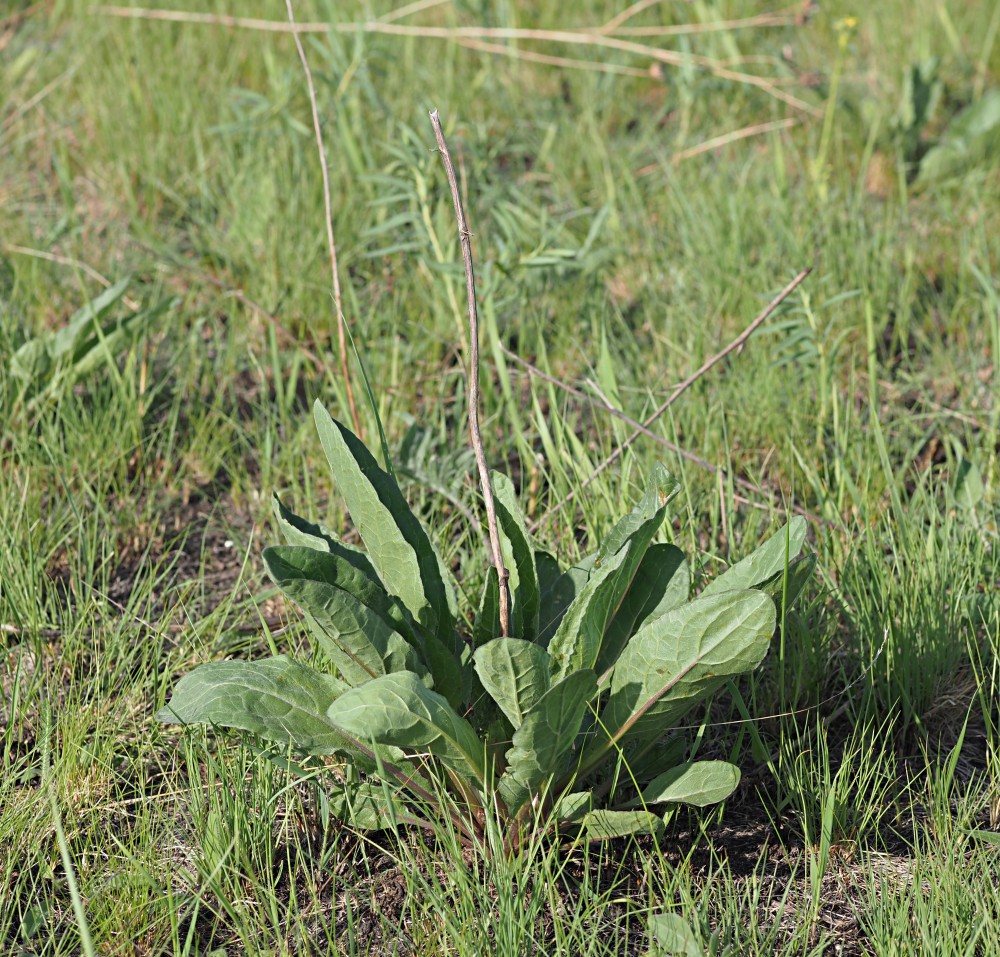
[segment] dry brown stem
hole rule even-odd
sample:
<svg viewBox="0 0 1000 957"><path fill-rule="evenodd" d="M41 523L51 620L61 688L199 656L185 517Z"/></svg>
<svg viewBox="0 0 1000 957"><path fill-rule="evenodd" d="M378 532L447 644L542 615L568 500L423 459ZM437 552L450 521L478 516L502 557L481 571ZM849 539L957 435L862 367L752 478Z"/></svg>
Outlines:
<svg viewBox="0 0 1000 957"><path fill-rule="evenodd" d="M337 321L337 332L340 361L350 413L355 433L361 438L361 428L351 385L346 343L345 318L343 313L337 254L333 223L332 203L328 167L312 73L295 23L292 0L286 0L287 12L294 39L306 78L315 135L321 166L326 223L332 279L332 289Z"/></svg>
<svg viewBox="0 0 1000 957"><path fill-rule="evenodd" d="M796 276L734 340L704 363L693 373L680 383L651 415L644 420L591 474L577 489L573 490L551 508L546 513L535 525L533 530L545 520L571 501L599 475L614 463L635 440L654 422L694 383L725 357L742 347L753 333L804 280L812 270L811 266L799 272Z"/></svg>
<svg viewBox="0 0 1000 957"><path fill-rule="evenodd" d="M509 605L508 572L504 564L501 551L495 506L479 424L479 343L478 320L470 233L465 216L456 174L442 129L438 112L433 110L430 116L436 139L445 167L453 200L465 270L469 318L469 333L468 405L470 439L476 458L487 517L493 564L498 575L499 591L499 611L501 636L509 636Z"/></svg>
<svg viewBox="0 0 1000 957"><path fill-rule="evenodd" d="M643 435L687 461L723 479L730 475L729 470L712 463L702 457L679 446L645 426L607 401L605 397L595 398L570 384L544 371L516 354L501 344L500 348L507 356L526 370L530 376L539 378L554 385L561 390L624 422ZM767 504L757 502L738 494L734 496L736 501L749 507L765 510L785 507L784 503L776 493L755 484L742 476L733 474L731 479L737 487L767 500ZM828 520L792 502L788 508L816 523L831 524Z"/></svg>
<svg viewBox="0 0 1000 957"><path fill-rule="evenodd" d="M711 138L696 145L672 154L669 161L675 165L701 154L720 148L737 141L759 135L791 128L798 124L799 120L793 117L746 126L737 130ZM645 176L655 172L661 168L661 164L655 163L642 167L636 171L636 176Z"/></svg>
<svg viewBox="0 0 1000 957"><path fill-rule="evenodd" d="M723 63L712 58L669 50L613 35L607 24L602 28L576 27L560 30L476 26L454 27L396 23L385 19L336 23L308 23L292 25L256 18L121 6L94 6L90 11L98 15L177 22L188 22L274 32L327 32L364 33L441 39L459 43L466 39L489 40L522 40L567 45L581 45L614 50L673 66L694 66L733 82L756 87L776 99L800 111L820 117L822 110L779 88L773 80L753 74L731 70ZM706 24L696 24L690 32L705 32Z"/></svg>

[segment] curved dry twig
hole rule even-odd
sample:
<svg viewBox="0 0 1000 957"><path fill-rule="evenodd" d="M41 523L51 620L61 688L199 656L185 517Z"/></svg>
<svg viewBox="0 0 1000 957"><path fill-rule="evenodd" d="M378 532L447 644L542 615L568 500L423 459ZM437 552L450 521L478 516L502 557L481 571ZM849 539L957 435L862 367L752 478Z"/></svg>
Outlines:
<svg viewBox="0 0 1000 957"><path fill-rule="evenodd" d="M487 517L493 564L497 572L499 588L499 611L501 636L509 636L509 603L508 574L501 552L495 506L479 424L479 344L478 321L470 232L466 221L456 174L442 129L438 110L433 110L429 115L446 170L454 205L465 269L469 318L469 347L468 394L470 439L476 458Z"/></svg>
<svg viewBox="0 0 1000 957"><path fill-rule="evenodd" d="M534 532L542 523L571 501L599 475L614 463L635 440L654 422L695 382L726 356L742 347L753 333L805 279L812 270L812 266L799 271L795 277L732 342L705 362L674 389L663 403L640 424L591 474L577 489L572 490L551 508L530 528Z"/></svg>
<svg viewBox="0 0 1000 957"><path fill-rule="evenodd" d="M328 167L312 73L295 22L292 0L286 0L287 12L294 39L306 78L316 141L320 159L327 233L332 277L332 288L337 321L337 333L341 370L344 380L349 409L355 434L362 435L351 384L348 360L345 327L346 321L343 313L336 245L333 224L332 203Z"/></svg>
<svg viewBox="0 0 1000 957"><path fill-rule="evenodd" d="M464 40L521 40L567 45L581 45L602 48L651 59L655 62L673 66L693 66L736 83L755 87L792 108L816 116L823 115L820 109L781 89L770 79L750 73L735 71L713 58L669 50L615 35L606 27L572 27L560 30L478 26L450 27L398 23L380 19L335 23L305 23L291 27L287 24L258 18L117 6L94 6L90 11L99 15L173 22L189 22L271 32L318 32L367 33L447 40L460 43ZM708 25L700 24L691 32L705 32ZM738 24L727 22L724 28L731 29ZM754 23L758 26L774 24Z"/></svg>

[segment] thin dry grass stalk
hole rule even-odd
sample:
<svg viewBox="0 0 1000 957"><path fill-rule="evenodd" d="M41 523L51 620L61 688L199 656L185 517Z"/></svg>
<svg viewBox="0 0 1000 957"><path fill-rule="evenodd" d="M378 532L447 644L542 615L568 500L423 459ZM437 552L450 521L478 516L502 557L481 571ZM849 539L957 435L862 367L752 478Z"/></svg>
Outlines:
<svg viewBox="0 0 1000 957"><path fill-rule="evenodd" d="M744 139L768 133L792 128L800 122L797 118L791 117L785 119L750 125L709 139L689 148L673 153L670 158L670 162L675 165L699 155ZM641 177L655 172L661 168L661 164L653 163L642 167L636 171L636 176Z"/></svg>
<svg viewBox="0 0 1000 957"><path fill-rule="evenodd" d="M501 44L472 39L458 40L458 44L466 48L497 55L568 69L577 69L593 72L600 72L644 78L652 76L649 70L617 64L591 61L548 54L515 48Z"/></svg>
<svg viewBox="0 0 1000 957"><path fill-rule="evenodd" d="M519 356L501 344L501 351L509 358L525 369L530 376L550 383L559 389L624 422L657 444L698 467L715 475L721 480L730 476L730 471L712 463L702 457L679 446L650 429L615 406L603 396L597 398L546 372ZM736 486L767 500L768 504L754 501L738 494L734 496L736 501L749 507L770 511L775 508L787 508L818 524L831 524L828 520L794 503L786 506L776 493L759 486L740 475L732 474L731 479Z"/></svg>
<svg viewBox="0 0 1000 957"><path fill-rule="evenodd" d="M337 332L340 363L354 431L360 438L362 434L352 389L348 362L345 326L346 322L343 311L336 246L333 223L332 203L327 160L312 73L295 23L292 0L286 0L286 7L296 46L306 78L315 135L321 166L327 235L330 257L333 297L337 320Z"/></svg>
<svg viewBox="0 0 1000 957"><path fill-rule="evenodd" d="M693 384L724 358L733 352L742 348L753 333L804 280L812 272L812 267L807 267L799 272L794 278L735 339L705 362L674 389L663 403L649 416L606 458L598 466L578 488L569 492L564 498L551 507L539 521L530 530L535 531L545 519L549 518L571 501L596 478L615 462L636 439L669 409L672 404Z"/></svg>
<svg viewBox="0 0 1000 957"><path fill-rule="evenodd" d="M80 260L45 251L12 244L5 244L2 248L4 253L22 255L77 269L96 281L105 288L110 288L112 282L88 264ZM122 296L122 302L135 312L139 311L140 305L137 301L127 296Z"/></svg>
<svg viewBox="0 0 1000 957"><path fill-rule="evenodd" d="M818 116L822 114L821 110L782 89L770 78L730 69L723 62L707 57L668 50L613 34L617 27L571 27L560 30L477 26L451 27L427 25L401 24L386 18L338 23L318 23L288 24L276 21L227 15L113 6L94 6L90 11L96 15L175 22L184 22L272 32L318 32L369 33L446 40L460 43L467 40L514 40L576 46L580 45L612 50L650 59L658 63L673 66L695 66L723 79L757 88L774 98L799 111ZM715 26L720 30L749 25L741 21L721 21ZM693 24L688 32L695 33L707 32L708 24ZM776 24L762 20L754 26L771 26ZM520 51L504 51L509 55L519 55Z"/></svg>

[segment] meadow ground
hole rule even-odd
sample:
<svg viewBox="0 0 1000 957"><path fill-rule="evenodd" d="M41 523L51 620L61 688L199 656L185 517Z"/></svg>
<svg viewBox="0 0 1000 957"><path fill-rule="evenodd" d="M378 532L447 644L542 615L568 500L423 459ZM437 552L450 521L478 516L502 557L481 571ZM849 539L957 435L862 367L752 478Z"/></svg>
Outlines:
<svg viewBox="0 0 1000 957"><path fill-rule="evenodd" d="M662 459L684 484L670 527L706 582L797 509L807 515L818 572L762 668L691 718L703 753L729 755L745 769L740 789L721 807L678 814L663 840L547 844L514 861L464 854L449 835L362 835L324 819L321 788L293 781L250 742L158 725L151 719L179 677L199 662L309 647L304 626L263 575L261 548L277 540L269 498L350 532L308 413L314 397L348 418L330 290L321 183L302 70L290 35L247 25L124 18L80 0L12 0L0 9L0 833L0 939L5 954L642 954L651 910L681 913L717 954L1000 954L1000 469L1000 5L928 0L780 5L744 0L636 4L585 2L297 3L298 20L340 25L306 37L329 156L344 305L403 484L474 605L486 570L466 513L479 507L465 432L463 280L449 196L426 113L440 109L459 168L475 245L483 326L483 430L490 462L509 471L540 539L567 561L583 554L638 496L653 462ZM745 347L702 377L611 466L583 486L632 430L603 405L642 420L687 375L734 337L805 266L812 275ZM282 3L177 0L176 9L285 21ZM373 443L376 423L353 355L351 377L364 435ZM100 336L89 321L74 335L73 314L109 289Z"/></svg>

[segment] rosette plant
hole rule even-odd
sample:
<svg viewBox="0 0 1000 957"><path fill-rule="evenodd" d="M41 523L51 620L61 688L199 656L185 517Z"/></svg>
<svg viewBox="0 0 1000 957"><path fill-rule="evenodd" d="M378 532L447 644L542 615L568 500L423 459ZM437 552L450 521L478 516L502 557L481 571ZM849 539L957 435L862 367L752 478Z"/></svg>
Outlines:
<svg viewBox="0 0 1000 957"><path fill-rule="evenodd" d="M460 613L452 576L394 480L357 437L316 402L315 421L327 459L365 549L355 547L275 502L277 519L288 544L264 550L266 569L278 588L300 607L317 645L309 663L288 657L204 664L182 679L157 717L166 723L203 723L250 732L284 752L329 762L333 814L361 829L406 823L433 827L446 817L468 843L483 843L491 823L500 823L507 850L516 850L525 835L567 824L597 839L663 829L663 807L678 804L705 805L722 800L737 787L740 770L729 762L685 760L683 737L672 733L689 712L727 681L758 666L776 629L775 597L790 603L811 571L811 560L799 558L806 524L798 518L691 599L691 572L683 554L672 544L655 541L678 485L662 465L654 469L643 498L586 558L567 569L531 540L509 478L488 471L478 424L478 332L471 241L453 165L436 110L430 116L452 193L469 297L469 425L489 523L490 567L475 616ZM700 370L732 351L806 276L801 272L739 338Z"/></svg>
<svg viewBox="0 0 1000 957"><path fill-rule="evenodd" d="M484 837L487 815L498 815L513 848L525 834L562 825L581 826L592 839L661 830L664 811L674 804L706 805L726 798L739 783L739 768L725 761L684 760L684 737L671 734L690 711L730 679L754 669L763 659L776 629L776 600L792 601L811 570L812 560L799 557L806 525L797 517L749 556L720 575L692 599L690 565L676 546L656 540L678 483L657 464L642 498L587 558L567 568L532 542L508 477L491 472L502 562L490 567L476 615L461 615L451 574L395 482L357 437L316 402L315 420L327 459L365 549L349 545L329 530L298 517L275 499L276 518L288 543L264 550L267 571L281 592L300 607L316 644L310 662L286 656L204 664L181 679L157 719L170 723L204 723L251 733L290 755L313 756L329 767L332 813L359 828L381 828L397 823L432 824L446 814L468 842Z"/></svg>

